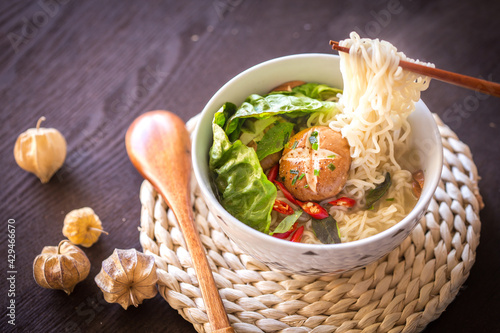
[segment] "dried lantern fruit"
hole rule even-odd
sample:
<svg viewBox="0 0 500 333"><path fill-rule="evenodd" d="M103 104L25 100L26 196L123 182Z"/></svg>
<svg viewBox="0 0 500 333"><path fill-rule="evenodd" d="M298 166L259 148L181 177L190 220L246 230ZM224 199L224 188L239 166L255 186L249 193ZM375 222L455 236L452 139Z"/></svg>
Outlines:
<svg viewBox="0 0 500 333"><path fill-rule="evenodd" d="M94 244L102 233L108 234L107 232L102 230L102 225L99 218L92 209L88 207L74 210L67 214L64 220L63 235L69 239L72 243L86 247L89 247Z"/></svg>
<svg viewBox="0 0 500 333"><path fill-rule="evenodd" d="M58 246L47 246L43 248L42 253L35 258L33 265L34 278L38 285L45 288L52 289L58 289L63 290L69 295L73 290L76 284L82 281L88 276L90 269L90 262L84 252L79 248L67 240L62 240Z"/></svg>
<svg viewBox="0 0 500 333"><path fill-rule="evenodd" d="M118 303L125 309L132 304L136 307L145 299L153 298L158 293L156 285L157 280L156 267L153 256L143 254L134 249L122 250L116 248L110 257L103 261L101 270L95 278L95 282L103 292L105 300L110 303Z"/></svg>
<svg viewBox="0 0 500 333"><path fill-rule="evenodd" d="M23 169L36 175L42 183L47 183L53 175L63 164L66 157L67 147L66 141L62 134L57 129L51 128L41 128L40 123L46 119L42 116L37 123L36 128L31 128L20 134L16 141L14 149L14 156L17 164Z"/></svg>

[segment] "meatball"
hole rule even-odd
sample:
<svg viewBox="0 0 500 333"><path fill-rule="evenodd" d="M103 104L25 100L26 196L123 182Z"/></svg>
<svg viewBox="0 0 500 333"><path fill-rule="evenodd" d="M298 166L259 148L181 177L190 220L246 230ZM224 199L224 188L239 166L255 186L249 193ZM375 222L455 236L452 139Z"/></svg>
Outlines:
<svg viewBox="0 0 500 333"><path fill-rule="evenodd" d="M296 199L303 201L320 201L334 196L340 192L344 186L346 181L351 162L350 152L350 148L346 139L338 132L326 126L314 126L298 133L291 138L283 151L280 162L279 175L285 186Z"/></svg>

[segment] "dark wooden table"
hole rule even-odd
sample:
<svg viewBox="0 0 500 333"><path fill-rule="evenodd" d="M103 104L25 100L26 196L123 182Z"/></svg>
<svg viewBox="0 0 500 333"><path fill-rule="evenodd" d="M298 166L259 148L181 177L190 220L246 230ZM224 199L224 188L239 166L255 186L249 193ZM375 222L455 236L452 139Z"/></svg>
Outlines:
<svg viewBox="0 0 500 333"><path fill-rule="evenodd" d="M35 1L1 1L0 9L1 198L1 301L0 331L39 332L195 332L191 324L186 321L159 296L127 311L118 306L105 303L93 279L100 269L100 264L116 248L140 250L138 227L140 214L139 189L142 179L128 160L124 144L124 132L135 117L151 109L169 109L187 120L202 110L205 103L227 80L250 66L275 57L306 52L330 53L329 39L342 40L354 29L364 36L389 40L410 57L433 62L440 68L500 82L500 1L420 1L403 0L350 2L346 1L264 1L222 0L196 1L96 1L40 0ZM499 99L434 81L422 97L431 110L439 115L471 149L481 177L480 188L486 205L481 213L482 229L476 262L467 281L455 300L439 318L428 326L426 332L500 332L498 313L500 301L500 222L499 128L500 124ZM110 234L85 251L93 264L89 276L71 295L38 287L32 278L32 261L45 245L57 245L62 238L62 224L66 212L86 206L93 207ZM35 124L41 115L46 116L45 126L59 129L68 141L68 155L64 166L48 184L42 185L36 178L17 167L12 152L17 135ZM15 296L8 297L7 229L8 219L14 219L16 229ZM10 299L16 299L15 326L9 325L6 308Z"/></svg>

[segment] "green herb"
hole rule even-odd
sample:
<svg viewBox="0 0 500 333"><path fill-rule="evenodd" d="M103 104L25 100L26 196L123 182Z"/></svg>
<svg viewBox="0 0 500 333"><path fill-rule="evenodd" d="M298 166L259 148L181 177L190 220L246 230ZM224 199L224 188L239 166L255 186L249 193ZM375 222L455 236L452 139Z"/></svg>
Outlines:
<svg viewBox="0 0 500 333"><path fill-rule="evenodd" d="M292 183L290 184L295 185L296 181L297 183L298 175L295 175L293 179L292 178Z"/></svg>
<svg viewBox="0 0 500 333"><path fill-rule="evenodd" d="M334 171L336 168L334 164L332 163L331 162L328 166L328 168L332 171Z"/></svg>
<svg viewBox="0 0 500 333"><path fill-rule="evenodd" d="M304 178L305 174L303 172L302 175L301 173L298 179L298 180L302 180Z"/></svg>
<svg viewBox="0 0 500 333"><path fill-rule="evenodd" d="M314 169L314 174L315 176L319 176L319 174L320 170L318 169Z"/></svg>
<svg viewBox="0 0 500 333"><path fill-rule="evenodd" d="M298 141L295 141L293 144L291 149L296 149L297 145L298 145Z"/></svg>
<svg viewBox="0 0 500 333"><path fill-rule="evenodd" d="M329 158L334 158L337 156L334 154L332 155L326 156Z"/></svg>
<svg viewBox="0 0 500 333"><path fill-rule="evenodd" d="M275 229L275 230L269 233L271 235L275 233L283 233L288 231L294 224L301 215L302 213L302 209L301 211L300 209L296 211L291 215L286 216Z"/></svg>
<svg viewBox="0 0 500 333"><path fill-rule="evenodd" d="M390 187L392 183L391 181L391 177L389 173L386 173L385 178L385 179L381 184L377 185L375 189L371 190L366 196L366 201L365 208L368 209L373 206L376 201L383 197Z"/></svg>
<svg viewBox="0 0 500 333"><path fill-rule="evenodd" d="M306 184L305 183L304 188L308 189L306 188L309 188L309 186L310 185Z"/></svg>
<svg viewBox="0 0 500 333"><path fill-rule="evenodd" d="M313 230L316 236L322 243L327 244L334 244L341 243L340 233L337 222L332 216L328 216L327 218L319 220L313 219L312 224Z"/></svg>
<svg viewBox="0 0 500 333"><path fill-rule="evenodd" d="M318 143L314 143L313 145L312 143L312 149L314 150L318 150L319 148Z"/></svg>
<svg viewBox="0 0 500 333"><path fill-rule="evenodd" d="M291 174L298 174L299 173L298 170L292 169L290 171Z"/></svg>
<svg viewBox="0 0 500 333"><path fill-rule="evenodd" d="M311 134L311 136L317 137L318 135L318 131L313 131Z"/></svg>
<svg viewBox="0 0 500 333"><path fill-rule="evenodd" d="M386 201L393 201L396 199L392 198L387 198Z"/></svg>

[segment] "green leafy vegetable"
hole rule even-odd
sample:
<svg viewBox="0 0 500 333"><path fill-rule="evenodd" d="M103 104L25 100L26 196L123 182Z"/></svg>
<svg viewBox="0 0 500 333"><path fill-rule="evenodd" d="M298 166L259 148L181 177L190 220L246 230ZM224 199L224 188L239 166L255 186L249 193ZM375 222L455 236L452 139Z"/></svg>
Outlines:
<svg viewBox="0 0 500 333"><path fill-rule="evenodd" d="M328 166L328 168L332 171L334 171L336 168L334 164L333 163L329 163Z"/></svg>
<svg viewBox="0 0 500 333"><path fill-rule="evenodd" d="M213 127L213 145L210 150L209 166L214 175L214 182L220 194L220 200L223 207L233 216L255 229L268 234L271 221L271 213L277 191L275 185L268 180L261 167L256 154L253 149L242 144L239 139L232 144L223 129L214 120Z"/></svg>
<svg viewBox="0 0 500 333"><path fill-rule="evenodd" d="M261 140L264 135L264 131L266 128L280 119L280 117L268 117L270 118L254 119L250 118L245 120L241 128L241 134L239 138L242 142L242 143L246 145L253 140L253 141L257 142Z"/></svg>
<svg viewBox="0 0 500 333"><path fill-rule="evenodd" d="M293 130L294 124L287 122L280 122L270 128L264 135L262 139L257 144L257 156L260 161L267 156L280 151L284 148L284 143L286 138L289 138L290 134Z"/></svg>
<svg viewBox="0 0 500 333"><path fill-rule="evenodd" d="M328 86L323 84L311 83L307 83L302 85L295 87L289 92L273 92L275 93L279 93L291 95L299 97L300 96L305 96L323 101L331 99L335 99L338 93L342 93L342 90Z"/></svg>
<svg viewBox="0 0 500 333"><path fill-rule="evenodd" d="M240 107L227 121L225 130L227 135L231 138L240 134L242 122L247 118L267 118L271 116L281 115L285 115L292 118L303 116L314 112L333 111L336 107L336 102L318 100L305 96L299 97L282 94L270 94L265 96L261 96L256 94L251 94Z"/></svg>
<svg viewBox="0 0 500 333"><path fill-rule="evenodd" d="M317 238L323 243L326 244L341 243L340 232L336 221L331 215L325 218L320 220L313 219L312 226Z"/></svg>
<svg viewBox="0 0 500 333"><path fill-rule="evenodd" d="M226 123L226 122L230 117L236 113L237 108L235 104L228 102L227 102L215 113L213 122L219 126L223 128Z"/></svg>
<svg viewBox="0 0 500 333"><path fill-rule="evenodd" d="M382 183L378 185L366 195L365 199L366 199L365 207L366 209L370 209L376 201L383 197L392 184L390 173L386 173L384 181Z"/></svg>
<svg viewBox="0 0 500 333"><path fill-rule="evenodd" d="M320 170L318 169L314 169L314 174L315 176L319 176Z"/></svg>
<svg viewBox="0 0 500 333"><path fill-rule="evenodd" d="M300 210L293 211L295 212L291 215L286 216L275 229L273 232L270 232L270 236L271 235L275 233L284 233L288 231L302 214L302 210L298 209Z"/></svg>

